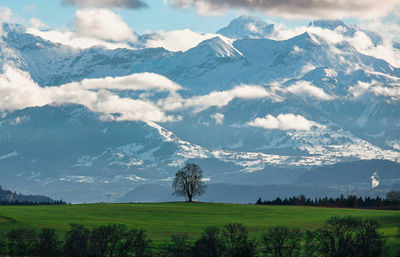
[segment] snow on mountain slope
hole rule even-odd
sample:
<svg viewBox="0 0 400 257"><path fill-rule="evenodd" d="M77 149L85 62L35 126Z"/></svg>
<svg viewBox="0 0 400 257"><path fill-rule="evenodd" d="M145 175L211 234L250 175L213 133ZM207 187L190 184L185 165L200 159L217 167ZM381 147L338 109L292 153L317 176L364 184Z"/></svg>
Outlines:
<svg viewBox="0 0 400 257"><path fill-rule="evenodd" d="M316 20L309 23L308 27L320 28L328 30L333 31L347 37L352 37L356 36L357 33L365 33L369 38L375 46L382 44L382 43L384 39L378 33L360 28L354 25L347 25L341 20Z"/></svg>
<svg viewBox="0 0 400 257"><path fill-rule="evenodd" d="M228 26L221 29L216 33L223 35L227 37L236 39L249 37L252 38L263 38L269 36L274 30L274 24L269 24L265 23L262 19L256 17L248 16L241 16L233 20L232 20Z"/></svg>
<svg viewBox="0 0 400 257"><path fill-rule="evenodd" d="M152 61L157 60L171 56L174 54L162 48L145 49L139 50L119 49L111 50L101 47L94 47L86 49L78 49L44 40L37 36L27 33L25 28L19 25L9 24L5 23L3 26L3 32L0 36L0 64L11 64L22 70L29 72L34 80L43 86L59 85L88 78L101 78L109 76L122 76L147 70L154 70Z"/></svg>
<svg viewBox="0 0 400 257"><path fill-rule="evenodd" d="M300 155L271 154L253 151L247 152L206 148L181 139L172 132L153 122L129 122L101 121L98 116L83 107L74 105L64 105L62 106L46 106L38 108L30 108L5 115L0 121L0 140L1 152L0 167L4 172L3 182L18 188L22 178L34 188L46 186L47 193L65 192L71 185L78 186L89 185L96 188L86 194L92 198L97 193L110 187L119 192L123 192L133 185L149 182L154 183L162 183L170 180L176 170L188 160L216 160L218 164L231 163L234 168L228 173L218 174L206 172L206 177L213 181L224 181L224 176L230 176L230 181L235 181L235 177L241 174L259 171L271 166L278 167L307 167L327 165L343 161L369 159L384 159L400 162L400 152L383 150L340 130L324 129L305 132L287 132L293 143L292 147L296 147L304 152ZM68 193L71 199L75 199L72 193Z"/></svg>
<svg viewBox="0 0 400 257"><path fill-rule="evenodd" d="M210 47L206 47L202 44L186 52L172 56L161 61L158 72L191 89L191 93L204 94L214 89L225 90L241 83L250 84L259 84L263 85L276 82L280 82L304 76L308 72L317 68L329 68L338 73L342 72L347 74L358 73L363 70L370 72L379 72L397 79L400 75L400 70L393 67L384 61L359 53L355 48L348 44L342 43L335 45L314 34L305 33L285 41L277 41L266 39L253 39L247 38L234 41L233 46L241 55L230 56L226 54L221 58L219 53L220 49L214 49L210 54ZM362 80L363 78L356 77L355 79Z"/></svg>
<svg viewBox="0 0 400 257"><path fill-rule="evenodd" d="M57 189L61 189L73 199L84 192L89 202L107 191L122 193L141 183L169 183L177 169L187 161L212 162L214 169L205 176L213 182L222 182L243 183L253 181L272 168L295 169L324 166L343 162L374 159L381 159L400 163L400 117L398 113L400 109L400 70L384 60L362 53L347 40L333 43L320 35L308 32L280 41L266 38L278 28L253 17L241 17L219 32L220 36L208 39L185 52L171 52L162 48L126 49L109 50L99 47L76 49L47 41L27 33L21 25L4 24L0 40L0 63L28 72L38 86L56 90L73 86L94 93L102 92L114 99L140 100L149 103L170 117L162 122L120 120L122 108L105 116L78 105L55 104L0 113L0 169L6 171L7 183L18 189L26 182L42 192L58 199ZM294 117L319 125L297 129L283 129L279 124L257 127L250 126L257 118L267 122L281 122L281 117ZM359 30L340 21L315 21L310 26L337 31L350 37ZM142 83L128 75L145 72L156 75L147 78L155 79L163 90L146 90L146 81ZM100 103L107 107L109 103L99 96ZM281 174L272 174L274 181L278 181ZM74 192L68 191L71 186L79 188ZM122 100L119 105L131 108Z"/></svg>
<svg viewBox="0 0 400 257"><path fill-rule="evenodd" d="M197 51L201 54L209 48L209 53L214 54L218 57L229 57L233 58L242 56L242 55L238 50L234 48L233 44L233 40L232 40L225 38L218 37L214 37L214 38L201 42L197 47L192 49ZM191 52L192 56L198 54L195 52Z"/></svg>
<svg viewBox="0 0 400 257"><path fill-rule="evenodd" d="M351 35L355 33L356 29L354 27L350 27L345 24L342 20L317 20L310 22L308 26L311 27L319 27L324 29L333 30L338 30L343 33L348 35L352 34Z"/></svg>
<svg viewBox="0 0 400 257"><path fill-rule="evenodd" d="M132 50L125 49L109 50L101 48L92 48L84 50L78 50L68 47L53 44L26 33L20 28L9 32L2 36L7 51L12 51L17 65L21 68L30 72L35 81L42 85L58 85L86 78L95 78L109 76L121 76L133 73L148 71L162 74L173 80L197 90L204 93L212 88L226 89L239 83L256 84L265 84L303 75L306 72L319 67L328 67L337 71L351 72L360 69L382 73L392 76L399 77L399 70L392 67L383 61L362 55L349 45L344 44L332 45L316 35L305 33L285 41L276 41L265 39L244 39L233 42L230 40L217 37L203 42L197 46L183 53L175 54L162 49L154 49ZM19 44L8 38L20 38L20 40L28 41L30 45L43 45L48 44L48 46L33 50L19 48ZM203 92L204 84L210 85L210 81L214 82Z"/></svg>

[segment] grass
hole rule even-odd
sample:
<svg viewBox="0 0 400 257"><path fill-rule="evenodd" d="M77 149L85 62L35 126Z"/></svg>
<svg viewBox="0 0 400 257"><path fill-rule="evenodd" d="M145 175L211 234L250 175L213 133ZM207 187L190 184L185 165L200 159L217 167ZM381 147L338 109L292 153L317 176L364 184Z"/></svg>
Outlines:
<svg viewBox="0 0 400 257"><path fill-rule="evenodd" d="M382 226L381 231L384 235L389 237L390 247L400 249L400 239L394 237L400 224L400 212L394 211L369 210L315 207L287 206L264 206L205 203L152 203L148 204L96 204L74 205L26 206L0 206L0 230L6 231L18 227L43 228L54 228L60 233L64 233L70 228L69 224L78 223L90 228L103 224L114 223L124 224L131 228L144 228L156 246L168 240L172 233L187 233L193 239L197 238L206 226L211 225L221 226L230 222L238 222L243 223L248 227L251 237L259 237L266 229L275 225L284 225L290 227L297 227L303 230L314 229L320 226L329 218L333 216L353 216L367 218L373 218L379 221Z"/></svg>

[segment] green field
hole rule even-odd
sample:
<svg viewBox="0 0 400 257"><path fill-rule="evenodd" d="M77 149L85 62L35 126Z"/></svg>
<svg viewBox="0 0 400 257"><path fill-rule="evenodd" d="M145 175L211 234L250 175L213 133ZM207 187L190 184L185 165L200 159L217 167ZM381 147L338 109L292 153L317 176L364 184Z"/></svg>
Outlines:
<svg viewBox="0 0 400 257"><path fill-rule="evenodd" d="M238 222L243 223L248 227L251 237L257 237L268 228L275 225L284 225L290 227L297 227L303 230L318 228L331 216L353 216L377 219L382 225L381 232L388 236L390 248L400 248L400 240L393 236L397 234L397 230L400 225L400 212L396 211L367 210L313 207L287 206L268 206L198 203L152 203L150 204L96 204L74 205L28 206L0 206L0 228L4 231L21 226L37 228L53 228L62 233L68 230L70 223L78 223L90 228L103 224L114 223L124 224L131 228L135 227L145 229L156 246L163 242L167 241L172 233L187 233L193 239L199 236L203 229L210 224L220 226L230 222Z"/></svg>

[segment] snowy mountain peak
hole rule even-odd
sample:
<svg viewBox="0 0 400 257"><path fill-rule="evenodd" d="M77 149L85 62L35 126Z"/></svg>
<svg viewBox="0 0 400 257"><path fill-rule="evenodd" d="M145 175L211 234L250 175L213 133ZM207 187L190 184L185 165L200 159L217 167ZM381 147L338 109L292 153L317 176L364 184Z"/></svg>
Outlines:
<svg viewBox="0 0 400 257"><path fill-rule="evenodd" d="M22 33L25 32L25 27L23 25L11 23L2 23L1 26L0 32L5 33L7 33L13 31Z"/></svg>
<svg viewBox="0 0 400 257"><path fill-rule="evenodd" d="M372 40L375 44L381 43L381 37L377 34L373 32L365 30L362 29L354 25L347 25L341 20L316 20L314 21L309 23L308 27L312 27L326 29L338 32L346 36L354 36L354 34L358 31L362 31L368 35Z"/></svg>
<svg viewBox="0 0 400 257"><path fill-rule="evenodd" d="M312 33L308 32L304 32L304 33L294 37L288 40L292 45L293 43L300 46L319 45L326 42L322 38Z"/></svg>
<svg viewBox="0 0 400 257"><path fill-rule="evenodd" d="M347 28L348 30L348 26L341 20L335 19L337 20L317 20L310 22L308 26L311 27L318 27L326 29L333 30L337 29L339 27Z"/></svg>
<svg viewBox="0 0 400 257"><path fill-rule="evenodd" d="M261 19L257 17L249 16L244 15L232 20L228 26L223 28L216 33L232 38L244 38L248 37L257 38L263 38L271 34L274 30L274 24L269 24L265 22Z"/></svg>
<svg viewBox="0 0 400 257"><path fill-rule="evenodd" d="M59 45L46 40L40 37L27 33L26 27L22 25L18 24L8 23L4 23L0 25L0 37L6 45L2 47L8 47L20 51L36 49L41 48L50 48L59 46Z"/></svg>
<svg viewBox="0 0 400 257"><path fill-rule="evenodd" d="M233 43L232 40L226 38L218 37L218 36L201 42L197 47L198 49L202 49L207 48L209 49L219 57L229 57L242 56L242 53L234 47L232 43Z"/></svg>

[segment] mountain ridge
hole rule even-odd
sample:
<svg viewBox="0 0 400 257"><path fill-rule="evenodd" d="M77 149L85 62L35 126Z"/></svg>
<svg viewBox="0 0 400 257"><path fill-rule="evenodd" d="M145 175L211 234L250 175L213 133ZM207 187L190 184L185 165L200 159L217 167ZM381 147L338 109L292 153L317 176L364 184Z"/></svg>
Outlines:
<svg viewBox="0 0 400 257"><path fill-rule="evenodd" d="M268 38L276 27L252 17L243 17L238 20L237 38L229 38L227 33L203 41L187 51L173 52L163 48L125 49L110 50L102 47L79 49L53 43L27 33L21 25L2 25L6 28L0 38L0 61L3 67L10 66L17 71L24 71L25 80L37 83L28 89L53 97L54 103L33 102L28 108L2 109L0 116L0 167L7 172L7 184L19 190L24 184L32 184L32 190L60 198L63 193L75 201L79 195L84 195L81 201L100 201L107 192L123 194L142 183L169 184L176 170L187 161L202 163L209 169L205 177L214 183L251 183L260 179L282 184L293 181L307 169L324 168L339 163L378 159L400 163L400 130L398 82L400 78L400 70L384 60L360 52L349 42L333 43L319 34L306 32L281 41ZM4 83L0 87L0 94L13 100L15 87L5 84L25 86L5 72L0 77ZM140 103L156 110L145 118L123 115L124 110L133 108ZM345 24L337 21L332 23L314 22L310 26L324 26L328 29L334 29ZM266 31L255 35L245 26L251 21ZM102 108L94 108L92 102L80 99L83 92L85 97L93 97ZM61 93L73 91L65 100ZM155 120L160 112L167 118ZM358 27L346 26L357 31Z"/></svg>

